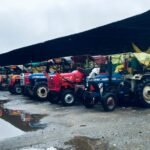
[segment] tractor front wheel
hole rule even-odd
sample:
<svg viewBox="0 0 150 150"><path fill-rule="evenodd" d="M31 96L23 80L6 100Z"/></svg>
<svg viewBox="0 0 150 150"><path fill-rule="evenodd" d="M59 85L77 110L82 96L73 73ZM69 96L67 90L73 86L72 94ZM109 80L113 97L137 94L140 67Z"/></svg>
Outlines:
<svg viewBox="0 0 150 150"><path fill-rule="evenodd" d="M19 84L15 84L14 86L14 90L15 94L20 95L18 94L22 94L22 88Z"/></svg>
<svg viewBox="0 0 150 150"><path fill-rule="evenodd" d="M105 111L113 111L116 107L117 101L116 96L112 93L107 93L103 95L102 98L102 105Z"/></svg>
<svg viewBox="0 0 150 150"><path fill-rule="evenodd" d="M94 104L93 97L91 95L88 91L85 91L83 97L83 105L87 108L93 108Z"/></svg>
<svg viewBox="0 0 150 150"><path fill-rule="evenodd" d="M66 89L68 90L63 90L61 96L61 100L64 106L71 106L75 103L75 99L74 92L72 90Z"/></svg>
<svg viewBox="0 0 150 150"><path fill-rule="evenodd" d="M10 87L8 87L8 89L11 94L15 94L14 88Z"/></svg>

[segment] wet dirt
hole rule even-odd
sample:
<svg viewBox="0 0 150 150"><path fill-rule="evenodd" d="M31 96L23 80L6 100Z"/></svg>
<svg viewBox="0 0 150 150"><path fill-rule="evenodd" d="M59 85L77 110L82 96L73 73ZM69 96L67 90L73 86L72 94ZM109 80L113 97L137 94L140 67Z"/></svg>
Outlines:
<svg viewBox="0 0 150 150"><path fill-rule="evenodd" d="M0 92L0 100L9 99L10 101L4 104L3 109L14 110L24 110L23 113L32 115L35 114L49 114L45 117L38 121L42 123L47 123L47 127L41 130L30 132L23 131L18 133L18 135L16 138L16 128L15 131L15 136L11 136L11 140L8 135L3 141L0 141L0 150L6 150L10 149L17 150L33 149L37 150L45 150L54 147L58 150L71 150L80 149L93 150L91 149L114 150L148 150L150 146L150 118L150 109L145 109L131 106L127 107L123 106L121 107L117 107L115 111L107 113L103 111L102 107L97 106L92 109L85 109L82 105L69 107L63 107L60 105L53 105L46 101L42 103L20 95L12 95L8 92ZM10 135L10 129L8 125L4 133ZM0 123L0 129L3 128L4 125ZM0 137L4 134L0 131ZM6 121L0 118L0 121ZM10 123L7 124L11 125Z"/></svg>
<svg viewBox="0 0 150 150"><path fill-rule="evenodd" d="M44 117L48 115L44 114L32 114L25 112L21 110L16 110L8 109L4 108L4 104L8 102L10 100L0 100L0 119L4 119L3 120L8 122L12 125L19 129L21 129L21 130L26 132L30 131L34 131L36 130L45 128L47 125L48 124L44 124L40 123L40 120Z"/></svg>
<svg viewBox="0 0 150 150"><path fill-rule="evenodd" d="M67 142L65 142L65 145L72 145L75 150L116 150L116 148L114 147L110 147L108 142L104 139L102 139L96 138L98 139L91 138L84 136L75 136L75 137Z"/></svg>

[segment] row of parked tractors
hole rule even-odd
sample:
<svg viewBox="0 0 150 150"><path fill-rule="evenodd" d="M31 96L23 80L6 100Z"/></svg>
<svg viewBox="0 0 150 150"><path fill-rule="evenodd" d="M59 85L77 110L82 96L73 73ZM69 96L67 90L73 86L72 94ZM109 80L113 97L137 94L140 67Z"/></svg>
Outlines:
<svg viewBox="0 0 150 150"><path fill-rule="evenodd" d="M97 104L101 104L105 111L113 111L118 104L123 103L129 103L127 102L135 103L143 107L150 107L150 73L146 72L139 74L129 75L125 75L121 73L113 73L109 72L105 73L102 72L96 75L92 78L89 78L83 69L79 68L78 69L68 73L61 73L57 72L53 73L48 73L49 65L47 65L46 73L33 73L35 74L27 73L23 73L19 75L15 75L10 78L8 89L13 94L22 94L37 99L41 101L48 100L53 104L61 103L65 106L72 106L78 101L82 102L87 108L91 108Z"/></svg>

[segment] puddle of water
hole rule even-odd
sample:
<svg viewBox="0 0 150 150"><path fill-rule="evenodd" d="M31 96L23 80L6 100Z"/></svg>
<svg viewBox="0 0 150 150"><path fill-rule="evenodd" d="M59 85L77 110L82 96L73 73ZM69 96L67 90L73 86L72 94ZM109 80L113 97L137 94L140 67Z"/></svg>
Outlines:
<svg viewBox="0 0 150 150"><path fill-rule="evenodd" d="M40 119L41 119L47 115L45 114L33 114L27 113L23 111L19 110L13 110L4 108L3 105L5 103L9 101L0 101L0 118L8 122L12 125L21 130L26 132L29 131L34 131L36 130L45 128L48 125L40 123Z"/></svg>
<svg viewBox="0 0 150 150"><path fill-rule="evenodd" d="M109 150L107 149L111 150L115 150L115 148L111 147L110 149L109 143L104 139L95 139L84 136L75 136L74 138L64 143L66 145L71 145L77 150Z"/></svg>

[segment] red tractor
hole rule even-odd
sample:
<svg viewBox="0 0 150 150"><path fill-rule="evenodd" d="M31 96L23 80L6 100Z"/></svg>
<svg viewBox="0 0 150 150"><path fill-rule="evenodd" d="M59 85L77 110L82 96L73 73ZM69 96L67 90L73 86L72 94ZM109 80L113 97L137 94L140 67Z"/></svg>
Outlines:
<svg viewBox="0 0 150 150"><path fill-rule="evenodd" d="M51 103L58 103L60 100L64 106L70 106L74 104L78 94L77 95L78 90L84 87L83 85L85 77L85 74L80 70L76 70L70 73L57 73L54 75L49 76L47 73L46 75L48 79L48 84L49 94L48 98Z"/></svg>

